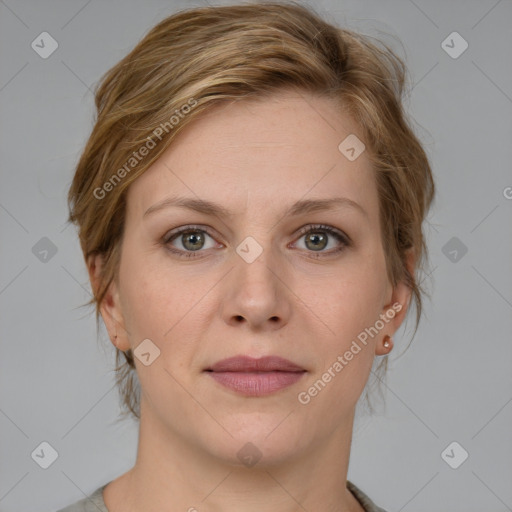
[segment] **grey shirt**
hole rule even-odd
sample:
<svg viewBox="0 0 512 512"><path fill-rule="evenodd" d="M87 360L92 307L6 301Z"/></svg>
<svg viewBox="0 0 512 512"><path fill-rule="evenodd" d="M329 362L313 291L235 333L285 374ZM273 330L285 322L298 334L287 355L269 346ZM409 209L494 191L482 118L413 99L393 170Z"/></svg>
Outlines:
<svg viewBox="0 0 512 512"><path fill-rule="evenodd" d="M111 482L108 482L94 491L90 497L82 499L56 512L109 512L105 505L103 498L103 489ZM359 502L365 511L366 512L386 512L385 510L375 505L371 499L351 482L347 480L347 487Z"/></svg>

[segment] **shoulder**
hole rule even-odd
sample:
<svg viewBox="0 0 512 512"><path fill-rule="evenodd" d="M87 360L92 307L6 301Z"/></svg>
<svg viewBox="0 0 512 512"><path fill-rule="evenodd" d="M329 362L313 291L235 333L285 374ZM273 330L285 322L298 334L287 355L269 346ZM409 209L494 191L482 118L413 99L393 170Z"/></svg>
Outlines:
<svg viewBox="0 0 512 512"><path fill-rule="evenodd" d="M103 499L103 490L107 484L104 484L93 492L89 497L84 498L61 509L56 512L108 512Z"/></svg>
<svg viewBox="0 0 512 512"><path fill-rule="evenodd" d="M356 485L351 482L347 480L347 487L352 494L354 495L366 512L386 512L385 510L379 507L360 489Z"/></svg>

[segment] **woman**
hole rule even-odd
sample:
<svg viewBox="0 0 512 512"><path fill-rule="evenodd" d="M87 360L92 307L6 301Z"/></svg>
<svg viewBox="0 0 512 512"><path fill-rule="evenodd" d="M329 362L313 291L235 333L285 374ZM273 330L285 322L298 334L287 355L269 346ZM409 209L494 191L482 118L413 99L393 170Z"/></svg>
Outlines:
<svg viewBox="0 0 512 512"><path fill-rule="evenodd" d="M416 276L427 253L421 226L434 197L434 184L427 156L407 122L401 104L405 70L402 61L389 49L353 32L333 27L305 8L288 2L190 9L164 19L130 53L104 76L96 94L97 120L78 165L69 193L70 220L77 224L94 295L97 321L100 315L117 350L119 387L125 411L141 421L135 467L63 511L98 510L113 512L157 511L383 511L347 477L355 409L372 371L381 375L393 346L392 337L405 318L412 298L416 304L416 328L420 319L422 292Z"/></svg>

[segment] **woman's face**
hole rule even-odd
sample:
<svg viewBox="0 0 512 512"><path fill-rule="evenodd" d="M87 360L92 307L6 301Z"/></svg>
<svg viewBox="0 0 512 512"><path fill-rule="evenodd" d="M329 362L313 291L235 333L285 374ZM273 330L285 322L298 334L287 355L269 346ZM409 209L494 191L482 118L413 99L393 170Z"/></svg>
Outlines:
<svg viewBox="0 0 512 512"><path fill-rule="evenodd" d="M382 337L393 334L402 322L410 294L403 284L393 289L388 281L380 232L377 189L368 156L339 144L352 133L362 139L359 128L329 100L306 94L283 92L263 101L242 101L214 109L187 127L158 161L129 187L118 283L113 283L101 310L110 334L117 330L117 347L146 354L135 360L142 391L142 420L145 429L237 464L250 441L269 463L306 453L309 448L340 439L351 429L355 405L366 384L375 354L382 354ZM224 359L239 355L254 357L281 356L303 369L292 384L265 394L248 395L221 384L207 368ZM162 202L179 197L181 201L205 201L219 209L219 214ZM399 314L391 306L396 302L404 306ZM187 228L189 233L176 234L176 230Z"/></svg>

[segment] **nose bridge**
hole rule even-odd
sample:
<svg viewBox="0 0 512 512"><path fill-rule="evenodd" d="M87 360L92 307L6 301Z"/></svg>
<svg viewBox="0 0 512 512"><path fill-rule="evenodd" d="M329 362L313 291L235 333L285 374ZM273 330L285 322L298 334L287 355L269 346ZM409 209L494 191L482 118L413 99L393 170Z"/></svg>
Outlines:
<svg viewBox="0 0 512 512"><path fill-rule="evenodd" d="M233 255L234 268L229 274L228 289L224 295L223 306L223 314L227 322L239 321L243 319L253 326L260 326L267 321L271 321L275 324L276 320L286 321L289 305L278 268L279 266L278 256L271 248L271 237L264 233L258 237L261 243L253 236L249 236L242 240L236 248Z"/></svg>
<svg viewBox="0 0 512 512"><path fill-rule="evenodd" d="M237 289L246 295L253 296L254 300L268 299L277 293L276 287L277 287L275 271L270 270L276 265L276 259L272 250L270 237L267 236L263 241L263 235L259 235L261 243L257 241L255 237L251 236L246 237L236 248L236 253L234 256L235 266L233 279L236 279ZM264 294L265 297L259 298L259 294Z"/></svg>

